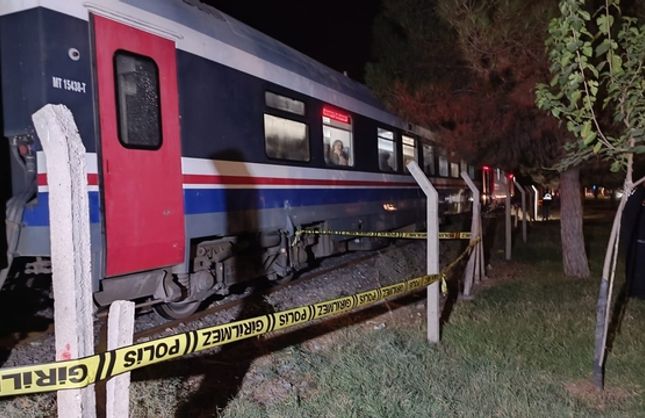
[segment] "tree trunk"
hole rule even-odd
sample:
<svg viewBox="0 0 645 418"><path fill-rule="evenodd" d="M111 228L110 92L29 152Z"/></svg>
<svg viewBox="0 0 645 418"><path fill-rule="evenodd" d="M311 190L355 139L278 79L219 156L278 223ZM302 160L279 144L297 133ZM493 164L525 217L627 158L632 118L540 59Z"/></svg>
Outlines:
<svg viewBox="0 0 645 418"><path fill-rule="evenodd" d="M590 272L584 242L582 215L582 207L581 190L579 178L579 168L575 167L561 173L560 177L561 229L561 234L564 274L570 277L581 278L589 278Z"/></svg>

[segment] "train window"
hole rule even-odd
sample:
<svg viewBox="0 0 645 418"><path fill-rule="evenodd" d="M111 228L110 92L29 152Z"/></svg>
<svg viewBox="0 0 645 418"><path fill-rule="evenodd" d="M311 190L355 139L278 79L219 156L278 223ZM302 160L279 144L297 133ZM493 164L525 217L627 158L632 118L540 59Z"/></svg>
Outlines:
<svg viewBox="0 0 645 418"><path fill-rule="evenodd" d="M404 135L402 135L404 168L405 171L408 172L407 165L410 161L418 161L417 156L416 145L416 141L414 138Z"/></svg>
<svg viewBox="0 0 645 418"><path fill-rule="evenodd" d="M440 154L439 159L439 175L443 177L448 177L449 173L449 165L448 161L446 157Z"/></svg>
<svg viewBox="0 0 645 418"><path fill-rule="evenodd" d="M294 99L268 91L265 91L265 103L267 107L272 109L270 113L264 113L265 150L267 155L270 158L298 161L310 161L310 156L308 126L304 123L305 107L305 102ZM280 116L275 114L280 112Z"/></svg>
<svg viewBox="0 0 645 418"><path fill-rule="evenodd" d="M353 147L352 120L350 115L324 106L322 115L323 129L323 143L325 150L325 161L328 165L345 166L354 166L353 155Z"/></svg>
<svg viewBox="0 0 645 418"><path fill-rule="evenodd" d="M265 104L269 107L302 116L306 115L305 114L305 105L303 101L292 99L288 97L276 94L266 90L265 95Z"/></svg>
<svg viewBox="0 0 645 418"><path fill-rule="evenodd" d="M398 169L397 165L396 150L394 138L394 132L381 128L377 128L379 164L379 170L387 172L393 172Z"/></svg>
<svg viewBox="0 0 645 418"><path fill-rule="evenodd" d="M428 175L434 176L436 173L434 149L433 146L428 145L424 143L422 147L423 152L424 168L424 172Z"/></svg>
<svg viewBox="0 0 645 418"><path fill-rule="evenodd" d="M463 158L460 162L460 173L463 172L468 172L468 165L467 163Z"/></svg>
<svg viewBox="0 0 645 418"><path fill-rule="evenodd" d="M470 178L474 180L475 178L475 167L472 165L468 165L468 174Z"/></svg>
<svg viewBox="0 0 645 418"><path fill-rule="evenodd" d="M459 165L458 163L450 162L450 176L454 178L459 178L460 176Z"/></svg>
<svg viewBox="0 0 645 418"><path fill-rule="evenodd" d="M271 158L301 161L309 161L310 157L307 125L304 123L272 115L264 113L264 119L265 141L265 148L267 156Z"/></svg>
<svg viewBox="0 0 645 418"><path fill-rule="evenodd" d="M123 51L117 51L113 57L115 75L116 91L116 100L118 119L118 128L119 140L125 147L140 149L159 149L162 143L158 68L156 64L151 58Z"/></svg>

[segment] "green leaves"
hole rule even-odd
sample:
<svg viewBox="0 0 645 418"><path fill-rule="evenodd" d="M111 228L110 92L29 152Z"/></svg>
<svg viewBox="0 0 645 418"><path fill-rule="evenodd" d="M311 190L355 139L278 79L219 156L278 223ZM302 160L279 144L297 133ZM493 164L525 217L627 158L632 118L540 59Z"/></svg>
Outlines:
<svg viewBox="0 0 645 418"><path fill-rule="evenodd" d="M585 122L584 123L581 130L580 135L583 141L584 145L590 145L594 141L597 136L596 132L592 131L592 122L593 121L589 120Z"/></svg>
<svg viewBox="0 0 645 418"><path fill-rule="evenodd" d="M609 49L612 44L611 40L606 38L607 39L603 39L601 43L597 46L595 51L596 57L599 57L606 53Z"/></svg>
<svg viewBox="0 0 645 418"><path fill-rule="evenodd" d="M614 17L611 15L606 14L602 14L596 19L596 23L601 34L605 34L606 35L610 34L611 28L613 25L614 21Z"/></svg>
<svg viewBox="0 0 645 418"><path fill-rule="evenodd" d="M623 72L622 65L623 61L621 57L618 55L612 55L611 58L611 70L612 74L617 75L615 74L620 74Z"/></svg>
<svg viewBox="0 0 645 418"><path fill-rule="evenodd" d="M586 9L584 0L560 0L560 16L552 20L549 26L549 36L546 43L552 76L550 85L538 85L535 104L555 117L566 121L566 128L577 139L566 147L567 152L559 167L566 169L572 164L597 156L611 161L611 171L618 171L627 167L627 155L634 153L645 153L645 28L637 19L621 16L620 0L608 0L594 14L594 22ZM616 30L616 23L620 24L620 30ZM611 119L615 123L605 123Z"/></svg>

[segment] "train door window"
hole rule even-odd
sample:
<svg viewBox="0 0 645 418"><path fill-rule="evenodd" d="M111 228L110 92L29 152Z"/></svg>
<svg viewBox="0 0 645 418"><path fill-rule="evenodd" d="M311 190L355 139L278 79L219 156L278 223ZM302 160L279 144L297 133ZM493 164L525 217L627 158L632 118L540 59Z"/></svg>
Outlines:
<svg viewBox="0 0 645 418"><path fill-rule="evenodd" d="M402 135L402 144L404 170L408 173L407 165L410 161L414 161L418 162L417 153L417 149L416 140L410 136Z"/></svg>
<svg viewBox="0 0 645 418"><path fill-rule="evenodd" d="M381 128L377 128L378 145L379 167L380 170L386 172L393 172L398 170L397 162L396 149L394 137L394 132Z"/></svg>
<svg viewBox="0 0 645 418"><path fill-rule="evenodd" d="M439 159L439 175L443 177L448 177L449 175L449 164L448 160L446 156L440 155L438 161Z"/></svg>
<svg viewBox="0 0 645 418"><path fill-rule="evenodd" d="M432 176L436 175L435 158L435 154L433 146L425 144L423 144L422 148L423 152L424 172L428 175Z"/></svg>
<svg viewBox="0 0 645 418"><path fill-rule="evenodd" d="M456 178L460 177L459 170L459 164L454 162L450 162L450 177Z"/></svg>
<svg viewBox="0 0 645 418"><path fill-rule="evenodd" d="M324 107L322 116L323 132L323 141L325 161L328 165L341 166L354 166L353 151L353 144L352 121L351 116L345 113L328 107Z"/></svg>
<svg viewBox="0 0 645 418"><path fill-rule="evenodd" d="M117 51L113 57L116 89L116 99L118 119L118 134L120 142L127 148L146 149L160 149L162 142L159 85L159 72L156 63L148 57L124 51Z"/></svg>
<svg viewBox="0 0 645 418"><path fill-rule="evenodd" d="M270 158L299 161L310 161L310 154L308 128L304 120L305 112L305 102L266 91L265 96L265 102L267 109L264 114L265 149L266 155Z"/></svg>

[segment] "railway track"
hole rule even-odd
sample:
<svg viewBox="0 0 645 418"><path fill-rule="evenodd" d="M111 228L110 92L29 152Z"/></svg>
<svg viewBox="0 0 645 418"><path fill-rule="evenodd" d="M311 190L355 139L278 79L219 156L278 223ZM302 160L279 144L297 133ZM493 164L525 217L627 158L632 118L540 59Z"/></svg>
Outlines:
<svg viewBox="0 0 645 418"><path fill-rule="evenodd" d="M259 285L250 285L232 301L230 297L220 301L212 302L208 307L185 318L176 320L167 320L135 332L133 342L158 335L181 326L195 322L209 316L235 308L249 302L262 285L262 295L266 296L278 292L296 281L301 284L340 269L347 268L367 260L373 259L397 248L403 247L413 243L409 241L397 241L392 245L380 250L367 253L350 253L327 259L326 261L332 260L330 265L316 268L312 271L306 271L288 282L281 284L272 284L261 280ZM9 349L15 349L32 344L37 344L43 339L54 334L53 318L51 323L44 329L25 333L12 333L0 337L0 346ZM98 333L96 350L106 350L107 309L97 312L94 326ZM343 260L339 262L333 262L334 258ZM137 317L142 318L138 313ZM149 305L143 304L144 307Z"/></svg>
<svg viewBox="0 0 645 418"><path fill-rule="evenodd" d="M239 298L231 301L213 304L208 307L185 318L175 320L167 321L162 324L145 329L141 331L135 332L133 341L137 341L145 338L156 336L170 329L174 329L185 324L198 321L213 314L235 308L248 302L254 295L256 287L249 286ZM365 254L363 254L330 266L317 269L315 271L307 272L293 279L301 284L340 269L347 268L365 261L384 255L383 249ZM262 295L265 296L275 293L291 285L292 281L286 283L273 285L262 291ZM385 249L386 253L396 248L400 248L413 243L409 241L400 241Z"/></svg>
<svg viewBox="0 0 645 418"><path fill-rule="evenodd" d="M150 312L142 314L138 312L135 324L134 342L139 342L162 336L231 321L244 317L258 315L274 309L285 309L294 304L310 303L351 292L382 285L380 274L384 272L383 280L397 280L411 277L410 274L418 274L420 267L411 267L410 260L419 260L424 256L422 247L407 249L403 247L413 246L416 241L398 240L391 245L380 250L367 253L350 253L321 260L321 264L303 273L292 281L282 284L272 284L262 280L259 285L240 288L240 293L219 301L213 302L205 309L181 320L163 320ZM54 348L54 329L53 322L45 330L21 334L3 349L12 353L9 364L29 364L42 357L43 353L51 353ZM107 315L101 315L96 318L95 324L96 334L95 347L96 353L107 350ZM451 258L450 254L454 253L452 245L442 247L441 259L447 260ZM292 285L293 289L284 289Z"/></svg>
<svg viewBox="0 0 645 418"><path fill-rule="evenodd" d="M302 285L310 281L337 271L350 268L363 262L385 256L391 252L414 243L413 241L399 240L393 244L380 250L364 253L349 253L323 260L322 265L299 275L291 281L280 284L270 283L265 280L256 285L249 285L233 298L229 297L222 300L213 302L206 308L183 319L171 320L163 320L153 317L151 313L137 314L133 339L136 342L165 334L169 334L186 327L195 328L195 325L187 325L202 321L208 317L244 306L249 307L256 303L258 294L266 297L295 284ZM26 333L15 339L13 335L2 336L2 340L12 339L11 344L7 344L7 348L15 349L32 344L40 345L44 338L53 337L54 331L53 321L45 330ZM97 331L96 352L107 350L107 309L98 313L94 324ZM150 315L148 320L154 323L150 326L141 325L146 322L145 315Z"/></svg>
<svg viewBox="0 0 645 418"><path fill-rule="evenodd" d="M254 305L258 305L256 309L262 313L265 309L259 306L257 298L259 294L264 298L281 291L290 286L295 285L306 287L307 282L359 264L380 257L385 257L390 253L414 243L408 240L397 240L393 244L382 249L366 253L347 253L336 257L332 257L322 260L321 265L302 273L291 281L279 284L262 280L255 284L242 288L239 293L221 300L211 302L208 307L185 318L176 320L163 320L149 312L142 314L139 310L136 320L133 341L137 342L166 334L171 334L183 329L200 327L227 321L214 319L205 320L205 318L240 308L254 310ZM9 334L0 338L6 344L0 345L6 349L13 350L32 345L53 344L54 325L52 321L47 328L18 335ZM97 331L95 350L98 352L107 350L107 309L97 314L94 326ZM443 246L442 253L442 259L448 256L443 251L449 249Z"/></svg>

